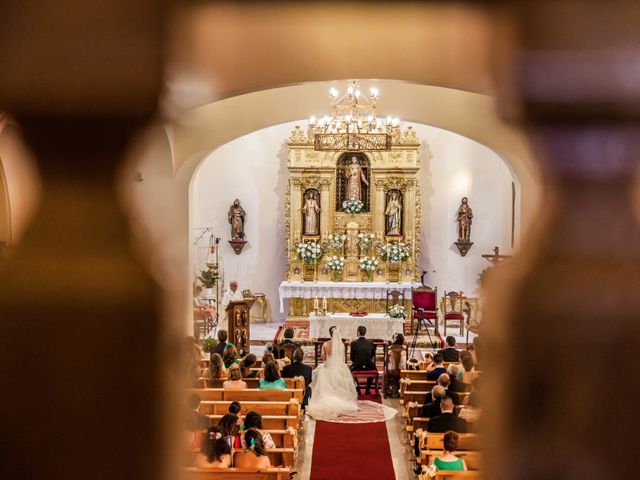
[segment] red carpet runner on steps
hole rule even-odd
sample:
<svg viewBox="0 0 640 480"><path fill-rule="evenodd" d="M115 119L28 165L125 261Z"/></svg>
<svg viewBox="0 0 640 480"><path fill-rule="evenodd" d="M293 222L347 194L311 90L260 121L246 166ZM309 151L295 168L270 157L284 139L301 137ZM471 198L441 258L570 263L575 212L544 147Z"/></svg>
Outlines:
<svg viewBox="0 0 640 480"><path fill-rule="evenodd" d="M317 421L315 431L310 480L354 480L358 479L385 480L394 480L395 477L385 422L351 424ZM375 401L373 397L363 397Z"/></svg>

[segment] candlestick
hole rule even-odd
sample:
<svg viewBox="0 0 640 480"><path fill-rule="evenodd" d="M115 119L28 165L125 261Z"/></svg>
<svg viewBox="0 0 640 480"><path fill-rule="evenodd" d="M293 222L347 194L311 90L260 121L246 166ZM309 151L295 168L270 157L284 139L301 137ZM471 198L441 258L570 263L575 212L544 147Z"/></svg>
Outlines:
<svg viewBox="0 0 640 480"><path fill-rule="evenodd" d="M319 308L319 303L317 295L314 300L314 309L316 312Z"/></svg>
<svg viewBox="0 0 640 480"><path fill-rule="evenodd" d="M322 308L326 313L327 309L327 299L325 295L323 298L322 304Z"/></svg>

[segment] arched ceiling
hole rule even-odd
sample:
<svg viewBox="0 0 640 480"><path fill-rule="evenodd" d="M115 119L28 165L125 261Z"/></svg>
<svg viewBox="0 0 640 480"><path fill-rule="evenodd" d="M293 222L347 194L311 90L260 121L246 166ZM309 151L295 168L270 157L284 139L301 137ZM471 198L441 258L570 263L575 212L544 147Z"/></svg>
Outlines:
<svg viewBox="0 0 640 480"><path fill-rule="evenodd" d="M520 183L522 198L522 221L527 224L538 199L538 171L525 136L518 130L503 123L497 116L493 99L485 95L449 88L431 86L392 80L362 80L361 85L365 91L372 85L379 89L378 113L434 126L460 134L485 145L497 152L504 160ZM347 85L346 81L316 82L264 90L226 98L189 111L173 124L169 131L173 152L174 170L184 178L190 178L198 163L207 153L236 138L261 128L298 119L305 119L312 115L322 115L328 113L328 93L331 85L343 91Z"/></svg>

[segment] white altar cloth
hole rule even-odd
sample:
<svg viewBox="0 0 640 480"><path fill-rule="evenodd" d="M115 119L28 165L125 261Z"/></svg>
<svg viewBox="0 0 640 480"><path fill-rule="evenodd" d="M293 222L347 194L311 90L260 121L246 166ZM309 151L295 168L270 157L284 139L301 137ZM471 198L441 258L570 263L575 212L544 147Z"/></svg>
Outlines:
<svg viewBox="0 0 640 480"><path fill-rule="evenodd" d="M310 323L309 338L330 338L329 329L333 324L337 327L342 337L346 339L355 339L357 336L357 329L361 324L367 328L366 338L375 339L391 340L394 333L403 333L404 318L393 318L381 313L372 313L362 317L353 317L346 313L336 313L324 315L317 315L313 312L309 317Z"/></svg>
<svg viewBox="0 0 640 480"><path fill-rule="evenodd" d="M405 299L411 299L411 289L423 286L419 283L398 283L376 282L344 282L322 281L313 282L291 281L283 281L280 285L279 289L280 305L280 312L284 312L283 298L321 298L372 299L386 299L388 290L397 290L404 293Z"/></svg>

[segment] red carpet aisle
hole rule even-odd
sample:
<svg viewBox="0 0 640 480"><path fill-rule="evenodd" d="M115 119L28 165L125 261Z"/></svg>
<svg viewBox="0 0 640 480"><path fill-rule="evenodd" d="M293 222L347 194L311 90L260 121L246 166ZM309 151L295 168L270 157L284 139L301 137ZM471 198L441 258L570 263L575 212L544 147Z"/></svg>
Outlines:
<svg viewBox="0 0 640 480"><path fill-rule="evenodd" d="M340 479L349 480L363 479L380 480L394 480L395 478L385 422L351 424L317 421L315 431L310 480L336 480ZM374 397L361 397L361 399L374 400Z"/></svg>

